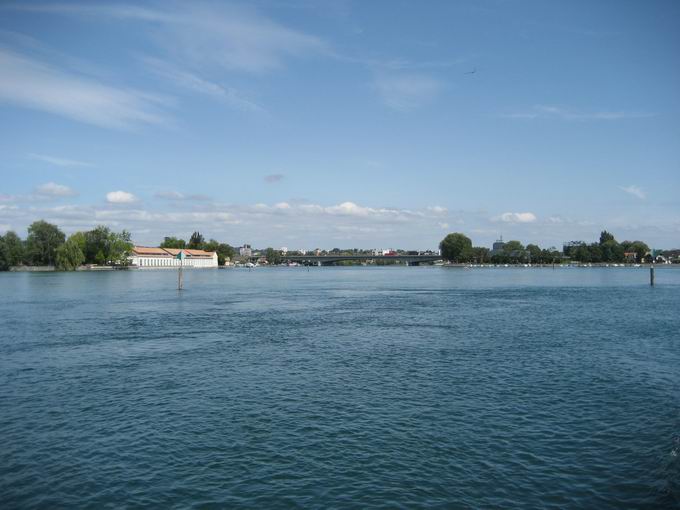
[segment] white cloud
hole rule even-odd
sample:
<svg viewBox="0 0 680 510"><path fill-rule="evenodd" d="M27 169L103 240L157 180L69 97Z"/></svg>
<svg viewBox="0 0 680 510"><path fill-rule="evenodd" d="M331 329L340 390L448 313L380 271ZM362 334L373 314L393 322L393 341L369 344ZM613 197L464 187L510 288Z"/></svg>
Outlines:
<svg viewBox="0 0 680 510"><path fill-rule="evenodd" d="M61 167L92 167L93 165L86 162L58 157L36 154L32 153L27 155L29 158L47 163L53 165Z"/></svg>
<svg viewBox="0 0 680 510"><path fill-rule="evenodd" d="M438 206L431 206L427 207L427 210L435 214L445 214L449 211L446 207Z"/></svg>
<svg viewBox="0 0 680 510"><path fill-rule="evenodd" d="M442 216L426 209L415 210L400 208L371 207L351 202L326 205L290 201L287 208L280 203L251 205L177 202L162 209L157 202L152 209L143 208L140 201L130 204L67 204L56 206L46 206L49 202L19 195L19 201L0 202L0 222L23 235L27 226L40 218L58 225L67 233L90 229L101 223L117 230L125 229L132 232L134 241L140 244L152 245L171 235L187 238L195 229L206 235L237 246L246 242L260 248L273 245L291 245L290 239L295 239L296 248L323 247L391 247L409 249L434 249L447 231L456 230L468 233L476 246L489 246L501 233L526 243L535 242L542 246L560 246L565 239L595 240L604 227L616 233L617 238L642 239L657 246L670 248L677 240L680 224L673 214L645 217L645 223L637 223L633 216L619 218L598 218L597 222L566 218L561 222L539 221L524 223L505 223L499 232L499 218L491 219L485 211L459 211Z"/></svg>
<svg viewBox="0 0 680 510"><path fill-rule="evenodd" d="M573 121L614 121L618 120L642 118L655 117L653 113L619 111L601 111L589 112L579 111L560 106L550 105L535 105L528 111L503 114L499 117L521 119L526 119L549 118Z"/></svg>
<svg viewBox="0 0 680 510"><path fill-rule="evenodd" d="M631 195L643 200L646 198L646 194L642 189L635 185L632 185L628 186L620 186L619 188L623 191Z"/></svg>
<svg viewBox="0 0 680 510"><path fill-rule="evenodd" d="M113 191L106 194L106 199L108 203L117 204L126 204L133 203L137 201L137 197L133 194L128 192L122 191Z"/></svg>
<svg viewBox="0 0 680 510"><path fill-rule="evenodd" d="M36 188L36 194L45 197L68 197L77 195L77 192L76 192L67 186L54 183L55 182L49 182Z"/></svg>
<svg viewBox="0 0 680 510"><path fill-rule="evenodd" d="M442 86L439 81L429 76L414 74L381 74L376 77L373 84L381 99L385 105L399 111L408 111L416 109L431 102L441 90Z"/></svg>
<svg viewBox="0 0 680 510"><path fill-rule="evenodd" d="M128 129L147 124L161 124L167 121L158 109L158 105L164 102L162 98L133 90L117 89L47 65L28 57L0 48L0 100L25 107L55 114L81 122L107 128Z"/></svg>
<svg viewBox="0 0 680 510"><path fill-rule="evenodd" d="M500 221L510 223L531 223L536 221L537 217L533 213L529 212L506 212L493 219L496 221Z"/></svg>

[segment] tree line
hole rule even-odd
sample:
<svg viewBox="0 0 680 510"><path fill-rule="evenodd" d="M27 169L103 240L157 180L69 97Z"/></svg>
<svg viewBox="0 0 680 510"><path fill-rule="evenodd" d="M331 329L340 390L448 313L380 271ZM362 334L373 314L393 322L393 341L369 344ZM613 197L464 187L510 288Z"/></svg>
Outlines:
<svg viewBox="0 0 680 510"><path fill-rule="evenodd" d="M165 237L160 246L162 248L189 249L197 249L212 252L216 252L218 257L218 265L222 266L227 259L232 260L236 255L236 250L230 245L226 243L221 243L214 239L206 241L203 235L199 232L195 230L192 234L188 242L183 239L175 237Z"/></svg>
<svg viewBox="0 0 680 510"><path fill-rule="evenodd" d="M553 248L542 249L536 244L523 245L520 241L512 240L504 243L501 250L493 251L485 247L474 247L471 240L463 233L453 233L446 236L440 243L441 256L445 259L452 262L469 263L526 263L545 264L558 263L565 259L581 262L591 262L598 263L603 262L620 263L628 261L642 262L649 256L650 250L647 244L641 241L624 241L619 243L612 234L605 230L601 232L599 242L588 244L584 242L574 242L566 244L563 252Z"/></svg>
<svg viewBox="0 0 680 510"><path fill-rule="evenodd" d="M131 235L128 231L115 232L103 225L98 226L91 230L75 232L67 238L57 225L42 220L32 223L28 228L28 235L24 241L14 231L8 231L4 236L0 236L0 270L7 270L13 266L54 266L60 270L73 270L84 264L109 265L127 265L130 252L133 246ZM227 258L234 258L236 251L228 244L219 242L213 239L206 241L199 232L194 232L188 242L175 237L166 237L160 247L197 249L217 252L219 265L222 265Z"/></svg>
<svg viewBox="0 0 680 510"><path fill-rule="evenodd" d="M54 266L62 270L74 270L82 264L96 264L101 265L126 264L128 255L132 245L130 233L126 231L114 232L105 226L98 226L89 231L79 231L68 237L55 225L40 219L29 226L27 238L23 241L14 231L8 231L4 236L0 236L0 270L6 270L12 266L24 265L37 266Z"/></svg>

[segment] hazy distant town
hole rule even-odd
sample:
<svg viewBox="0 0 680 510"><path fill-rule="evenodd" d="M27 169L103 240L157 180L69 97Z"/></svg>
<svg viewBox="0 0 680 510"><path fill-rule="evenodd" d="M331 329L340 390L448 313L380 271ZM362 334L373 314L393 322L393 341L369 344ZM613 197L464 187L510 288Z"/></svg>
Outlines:
<svg viewBox="0 0 680 510"><path fill-rule="evenodd" d="M173 267L179 265L193 267L230 267L262 265L336 265L451 264L538 265L571 263L616 265L649 263L666 264L680 264L680 249L668 250L653 250L644 242L639 240L618 242L610 232L603 231L595 242L575 241L565 242L561 248L552 247L544 248L532 243L525 245L517 240L498 240L490 247L473 246L471 239L463 233L451 233L441 240L437 249L405 250L398 248L383 248L363 249L357 248L307 249L280 247L255 248L246 243L235 247L228 243L206 238L199 232L194 232L188 240L175 237L165 237L157 247L136 246L128 231L115 232L103 224L89 231L77 232L67 237L57 225L41 220L30 224L26 240L11 231L0 237L0 270L17 270L33 268L68 271L87 268Z"/></svg>

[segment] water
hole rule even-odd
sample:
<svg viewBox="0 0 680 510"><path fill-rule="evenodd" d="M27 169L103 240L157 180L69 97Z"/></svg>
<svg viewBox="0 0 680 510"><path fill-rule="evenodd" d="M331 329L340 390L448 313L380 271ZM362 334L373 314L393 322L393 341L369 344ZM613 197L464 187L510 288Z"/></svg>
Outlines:
<svg viewBox="0 0 680 510"><path fill-rule="evenodd" d="M282 268L278 269L185 271L185 292L177 293L174 271L50 274L0 274L0 508L104 508L108 507L215 508L672 508L680 502L680 269L657 270L657 286L650 289L645 269L594 269Z"/></svg>

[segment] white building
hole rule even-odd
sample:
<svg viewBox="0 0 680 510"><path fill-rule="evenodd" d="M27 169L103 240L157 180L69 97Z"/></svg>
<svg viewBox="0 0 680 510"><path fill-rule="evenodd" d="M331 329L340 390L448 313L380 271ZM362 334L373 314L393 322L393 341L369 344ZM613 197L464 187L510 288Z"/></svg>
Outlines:
<svg viewBox="0 0 680 510"><path fill-rule="evenodd" d="M243 246L239 248L239 255L242 257L248 257L252 256L252 250L250 245L246 244L243 245Z"/></svg>
<svg viewBox="0 0 680 510"><path fill-rule="evenodd" d="M129 259L131 265L143 268L180 267L178 266L197 268L214 268L218 267L218 258L216 252L209 252L201 250L186 249L160 248L135 246L131 251ZM176 258L180 251L183 251L185 257L183 262Z"/></svg>

